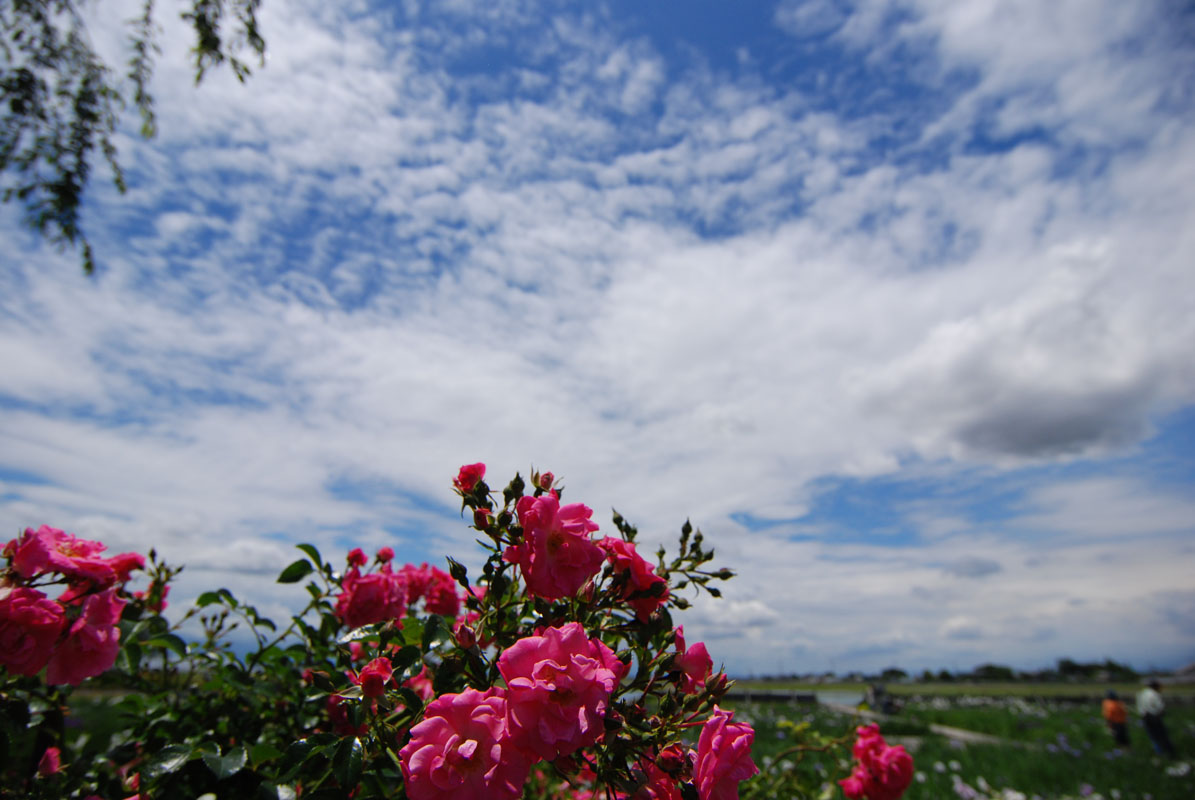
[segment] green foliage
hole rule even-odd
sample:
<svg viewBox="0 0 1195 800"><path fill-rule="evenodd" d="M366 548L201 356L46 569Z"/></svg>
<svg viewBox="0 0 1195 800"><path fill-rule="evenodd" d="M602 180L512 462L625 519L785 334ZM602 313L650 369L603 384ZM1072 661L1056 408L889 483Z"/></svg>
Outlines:
<svg viewBox="0 0 1195 800"><path fill-rule="evenodd" d="M1029 701L1019 697L983 698L962 696L949 699L942 697L908 703L900 715L879 723L889 741L906 745L914 754L918 775L902 800L934 800L947 797L999 798L1036 797L1048 800L1083 797L1085 785L1094 797L1140 798L1149 796L1156 800L1187 800L1191 795L1192 772L1183 768L1195 751L1195 707L1178 703L1167 709L1167 723L1176 747L1187 761L1166 762L1155 757L1140 726L1133 725L1129 750L1117 751L1096 704ZM778 773L803 773L799 786L818 786L810 779L819 778L823 790L842 775L841 754L809 752L797 757L786 751L816 735L831 740L845 728L865 721L812 704L734 703L738 717L751 720L756 732L754 755L764 774L743 786L744 800L767 797L758 786ZM967 744L927 729L933 723L1000 736L1003 742L996 744ZM775 797L843 797L835 787L825 794L777 793ZM958 781L967 784L976 794L957 790Z"/></svg>
<svg viewBox="0 0 1195 800"><path fill-rule="evenodd" d="M153 0L145 0L141 14L129 22L129 56L125 70L119 73L101 59L87 35L83 12L87 0L14 0L0 4L0 108L0 172L3 176L3 201L18 201L24 208L27 223L53 243L80 247L84 272L90 274L95 267L92 249L81 226L80 207L97 153L108 163L119 191L126 188L113 137L129 96L141 117L141 134L149 138L157 130L150 84L157 47ZM261 58L265 47L256 19L261 0L195 0L183 16L192 26L196 39L192 52L197 83L209 68L226 62L241 81L249 75L249 68L239 56L246 49Z"/></svg>

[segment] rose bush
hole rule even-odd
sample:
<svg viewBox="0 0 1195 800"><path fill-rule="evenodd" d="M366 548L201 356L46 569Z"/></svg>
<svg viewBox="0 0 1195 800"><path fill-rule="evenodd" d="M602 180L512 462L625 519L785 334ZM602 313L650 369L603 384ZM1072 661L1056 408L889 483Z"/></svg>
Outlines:
<svg viewBox="0 0 1195 800"><path fill-rule="evenodd" d="M556 476L532 471L530 491L518 475L498 494L485 483L485 464L464 465L452 483L486 553L479 575L449 558L447 571L425 563L397 565L393 548L382 547L373 559L354 547L337 566L310 544L278 577L280 583L305 585L307 604L281 628L225 589L204 592L172 622L162 616L176 568L134 553L104 557L105 546L43 525L7 543L0 596L0 742L9 748L0 768L0 797L45 798L319 798L588 798L648 800L726 800L773 795L811 796L826 789L777 768L753 780L752 728L719 706L729 685L702 642L689 645L672 614L689 606L682 589L719 593L710 583L734 574L705 567L714 555L687 522L681 530L679 552L669 560L662 548L653 564L638 553L636 529L615 513L615 535L600 537L588 506L563 502ZM912 763L869 738L856 747L860 796L891 798ZM94 679L118 690L113 701L71 694L72 687ZM845 739L794 745L819 749L848 747ZM130 575L143 570L148 587L131 591ZM858 788L852 776L842 783L848 794Z"/></svg>

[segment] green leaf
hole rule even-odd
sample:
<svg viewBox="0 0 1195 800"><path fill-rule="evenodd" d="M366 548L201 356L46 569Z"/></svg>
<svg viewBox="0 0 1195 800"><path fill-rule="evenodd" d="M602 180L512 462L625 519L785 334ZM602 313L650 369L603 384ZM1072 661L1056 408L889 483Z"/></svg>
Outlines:
<svg viewBox="0 0 1195 800"><path fill-rule="evenodd" d="M446 641L450 638L450 632L447 628L444 623L443 617L437 614L430 614L426 621L422 637L422 646L424 651L428 651L432 649L435 644Z"/></svg>
<svg viewBox="0 0 1195 800"><path fill-rule="evenodd" d="M141 656L141 649L136 641L126 640L119 653L118 658L120 668L128 674L134 675L139 671Z"/></svg>
<svg viewBox="0 0 1195 800"><path fill-rule="evenodd" d="M265 762L275 760L284 756L283 752L272 746L266 743L260 743L251 747L250 754L250 759L255 767Z"/></svg>
<svg viewBox="0 0 1195 800"><path fill-rule="evenodd" d="M204 591L197 599L195 604L199 607L204 607L221 601L221 596L219 592L215 591Z"/></svg>
<svg viewBox="0 0 1195 800"><path fill-rule="evenodd" d="M223 756L215 755L205 755L202 759L218 780L223 780L235 774L245 767L247 756L244 747L239 746L234 748Z"/></svg>
<svg viewBox="0 0 1195 800"><path fill-rule="evenodd" d="M422 655L420 648L413 645L407 645L402 647L395 653L391 657L391 664L395 672L400 672L421 661Z"/></svg>
<svg viewBox="0 0 1195 800"><path fill-rule="evenodd" d="M425 628L425 622L417 617L409 617L403 621L402 632L403 641L409 645L419 645L422 641Z"/></svg>
<svg viewBox="0 0 1195 800"><path fill-rule="evenodd" d="M374 623L350 630L341 636L337 638L337 644L347 644L354 641L359 641L378 634L379 624Z"/></svg>
<svg viewBox="0 0 1195 800"><path fill-rule="evenodd" d="M423 708L424 704L422 698L410 688L406 687L400 687L397 692L402 701L403 705L408 709L418 711Z"/></svg>
<svg viewBox="0 0 1195 800"><path fill-rule="evenodd" d="M346 792L351 790L359 782L363 768L363 747L359 738L344 739L339 745L333 758L333 770L342 787Z"/></svg>
<svg viewBox="0 0 1195 800"><path fill-rule="evenodd" d="M174 634L168 633L163 635L157 636L145 642L146 646L162 648L170 650L180 657L185 657L187 652L187 645L180 637Z"/></svg>
<svg viewBox="0 0 1195 800"><path fill-rule="evenodd" d="M310 544L303 543L296 545L296 547L306 553L318 567L322 568L324 565L320 554L317 548Z"/></svg>
<svg viewBox="0 0 1195 800"><path fill-rule="evenodd" d="M299 581L307 575L314 571L312 564L306 559L299 559L292 563L282 571L277 580L278 583L294 583Z"/></svg>
<svg viewBox="0 0 1195 800"><path fill-rule="evenodd" d="M175 772L186 764L192 757L195 749L189 745L171 745L164 748L148 760L140 771L143 780L153 781L162 776Z"/></svg>

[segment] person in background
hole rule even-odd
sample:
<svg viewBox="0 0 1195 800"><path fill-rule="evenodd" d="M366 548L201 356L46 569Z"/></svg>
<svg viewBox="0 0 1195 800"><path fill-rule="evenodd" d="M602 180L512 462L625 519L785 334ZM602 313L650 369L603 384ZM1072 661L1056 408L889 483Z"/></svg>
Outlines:
<svg viewBox="0 0 1195 800"><path fill-rule="evenodd" d="M1114 690L1109 690L1102 704L1102 714L1111 732L1117 748L1127 748L1129 744L1126 707Z"/></svg>
<svg viewBox="0 0 1195 800"><path fill-rule="evenodd" d="M1161 687L1157 680L1151 680L1147 686L1138 693L1136 700L1137 711L1141 715L1144 726L1156 753L1169 757L1173 757L1175 752L1167 731L1163 718L1165 707L1160 693Z"/></svg>

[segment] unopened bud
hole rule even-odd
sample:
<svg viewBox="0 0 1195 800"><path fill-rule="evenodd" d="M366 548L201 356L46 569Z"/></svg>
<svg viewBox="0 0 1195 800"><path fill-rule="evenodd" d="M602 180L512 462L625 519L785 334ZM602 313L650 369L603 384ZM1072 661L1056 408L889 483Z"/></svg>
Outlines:
<svg viewBox="0 0 1195 800"><path fill-rule="evenodd" d="M684 752L679 745L673 744L661 750L656 760L656 764L662 771L671 776L676 776L684 771L689 764Z"/></svg>
<svg viewBox="0 0 1195 800"><path fill-rule="evenodd" d="M477 640L475 631L470 626L462 624L457 630L455 635L458 646L466 650L470 650L477 646Z"/></svg>
<svg viewBox="0 0 1195 800"><path fill-rule="evenodd" d="M473 511L474 526L480 530L488 530L491 524L491 509L484 507L478 507Z"/></svg>

